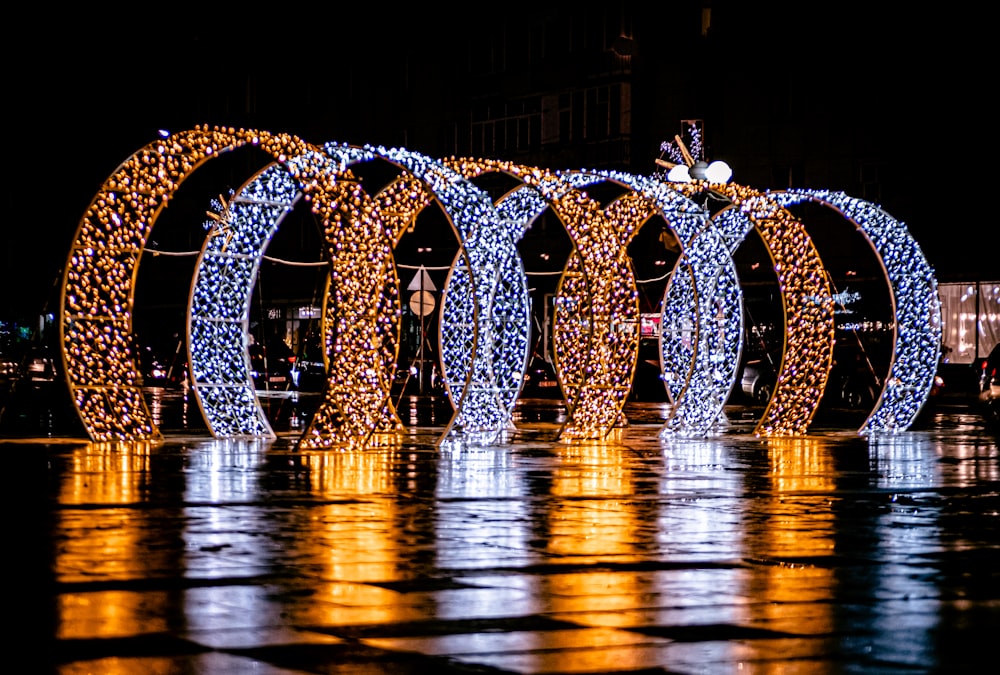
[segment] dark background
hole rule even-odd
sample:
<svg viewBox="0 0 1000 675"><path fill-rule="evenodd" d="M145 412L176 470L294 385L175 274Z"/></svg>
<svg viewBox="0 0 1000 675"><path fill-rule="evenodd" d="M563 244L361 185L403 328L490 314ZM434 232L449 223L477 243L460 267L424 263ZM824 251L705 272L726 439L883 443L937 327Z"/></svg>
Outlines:
<svg viewBox="0 0 1000 675"><path fill-rule="evenodd" d="M437 157L448 152L447 126L466 113L469 94L483 85L470 67L498 33L516 34L528 24L583 21L588 12L631 12L635 73L630 170L653 173L660 142L672 138L682 119L704 119L709 159L725 159L733 166L735 181L761 188L796 186L841 189L858 196L870 172L877 176L877 202L910 228L941 280L997 278L996 221L988 214L993 176L985 173L994 131L985 123L993 78L986 19L963 5L906 5L904 11L853 5L681 2L648 7L627 3L597 9L568 5L472 7L449 15L432 9L289 5L142 9L130 14L122 7L21 6L20 19L7 19L4 46L5 117L4 222L0 230L0 317L36 315L51 300L78 221L102 183L128 156L155 139L159 129L179 131L199 124L245 126L292 133L319 144L329 141L399 145ZM502 93L509 84L500 72L489 86ZM703 10L712 9L709 34L701 34ZM561 165L554 155L550 168L579 168Z"/></svg>

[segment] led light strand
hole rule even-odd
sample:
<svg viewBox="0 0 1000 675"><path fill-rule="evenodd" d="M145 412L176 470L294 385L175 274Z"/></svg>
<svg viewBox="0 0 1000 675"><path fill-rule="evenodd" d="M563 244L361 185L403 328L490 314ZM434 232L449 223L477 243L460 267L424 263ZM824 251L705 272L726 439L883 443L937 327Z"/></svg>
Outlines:
<svg viewBox="0 0 1000 675"><path fill-rule="evenodd" d="M248 325L250 295L264 250L280 223L302 194L298 184L310 179L310 186L325 185L324 209L320 209L331 268L348 272L329 275L323 307L335 306L351 329L345 338L354 348L333 350L328 342L325 356L328 378L320 403L299 445L313 447L365 446L401 427L390 400L391 369L394 365L398 333L393 295L365 293L368 288L396 287L394 272L385 266L383 234L371 224L369 201L351 175L318 149L266 168L240 188L225 215L226 237L212 236L206 241L196 273L189 312L192 379L212 434L226 436L274 435L257 399L249 362ZM353 286L347 301L333 304L326 301L331 291L330 277ZM360 251L368 265L356 265ZM295 181L286 173L289 169L298 177ZM328 354L335 353L333 366Z"/></svg>
<svg viewBox="0 0 1000 675"><path fill-rule="evenodd" d="M402 427L391 400L391 387L399 339L399 315L398 284L392 251L394 242L387 232L376 201L364 191L346 166L338 165L339 185L346 186L345 198L318 212L322 219L331 264L323 306L324 360L327 372L327 382L319 404L297 445L303 449L338 448L357 449L374 446L396 444Z"/></svg>
<svg viewBox="0 0 1000 675"><path fill-rule="evenodd" d="M584 372L588 367L585 363L592 334L586 331L595 330L597 340L607 340L613 332L607 314L599 315L600 325L593 319L594 313L589 305L579 303L583 316L575 320L566 320L568 303L556 299L556 333L561 322L571 324L574 332L569 331L567 340L556 339L557 350L564 350L560 365L557 353L557 372L569 413L560 434L562 438L594 437L604 438L625 421L617 405L607 406L599 403L599 398L618 397L620 388L614 385L611 370L630 366L618 359L602 363L598 369L590 369L600 378L601 386L594 386L590 383L567 382L567 372ZM553 209L561 219L568 218L576 223L576 227L585 227L584 219L592 220L593 231L605 236L612 233L610 226L591 214L597 212L588 196L574 189L573 181L582 184L594 181L592 177L576 177L561 179L551 172L501 161L451 158L448 163L465 176L473 177L492 172L501 172L519 179L538 192L543 201L526 197L526 192L515 190L507 196L518 194L512 205L500 205L500 212L514 216L521 234L538 212L515 214L516 210L544 205ZM579 283L582 275L593 271L585 269L581 272L564 272L560 287ZM576 266L572 257L568 267ZM570 347L561 342L574 342ZM618 327L629 325L626 320ZM639 327L636 315L635 330ZM582 388L578 384L591 385Z"/></svg>

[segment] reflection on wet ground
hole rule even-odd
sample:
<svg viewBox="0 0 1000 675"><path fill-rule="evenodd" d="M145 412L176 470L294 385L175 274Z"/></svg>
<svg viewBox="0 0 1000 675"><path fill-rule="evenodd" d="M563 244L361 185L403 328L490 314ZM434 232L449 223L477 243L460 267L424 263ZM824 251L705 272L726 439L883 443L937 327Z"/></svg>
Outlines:
<svg viewBox="0 0 1000 675"><path fill-rule="evenodd" d="M554 403L537 402L520 408L509 441L483 449L436 443L448 417L424 407L399 446L362 452L297 450L291 421L274 442L211 440L191 429L156 444L96 444L62 439L0 441L27 496L16 502L27 553L13 540L14 583L27 582L31 600L12 617L32 640L29 672L116 673L882 673L982 672L1000 623L1000 467L996 441L974 413L960 407L942 408L915 431L869 442L848 427L822 426L805 438L754 438L752 415L735 409L720 435L702 440L660 439L657 434L664 410L659 404L631 404L630 426L618 444L554 443L562 410ZM176 428L177 401L160 411L166 429Z"/></svg>

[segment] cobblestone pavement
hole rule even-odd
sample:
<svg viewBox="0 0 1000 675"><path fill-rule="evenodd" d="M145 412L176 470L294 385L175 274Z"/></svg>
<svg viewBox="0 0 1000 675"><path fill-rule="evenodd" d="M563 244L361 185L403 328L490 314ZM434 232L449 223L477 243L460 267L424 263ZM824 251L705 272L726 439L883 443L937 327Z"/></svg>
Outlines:
<svg viewBox="0 0 1000 675"><path fill-rule="evenodd" d="M986 672L1000 625L1000 459L995 438L973 412L960 408L938 410L917 428L893 438L867 440L848 428L821 428L800 439L760 439L736 412L722 434L705 440L660 440L657 405L632 405L623 439L604 445L554 443L558 420L524 407L509 441L486 449L437 446L439 426L414 426L400 446L357 452L296 450L294 433L284 432L273 442L212 440L200 435L169 434L162 444L102 445L67 439L0 439L12 473L7 512L13 525L5 552L14 594L8 654L13 672L266 674L301 673L920 673Z"/></svg>

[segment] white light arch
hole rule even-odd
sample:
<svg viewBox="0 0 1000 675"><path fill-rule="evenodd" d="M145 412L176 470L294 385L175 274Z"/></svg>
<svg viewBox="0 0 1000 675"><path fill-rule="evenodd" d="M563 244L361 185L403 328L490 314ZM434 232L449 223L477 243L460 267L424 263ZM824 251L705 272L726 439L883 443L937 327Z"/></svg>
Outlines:
<svg viewBox="0 0 1000 675"><path fill-rule="evenodd" d="M894 346L889 375L874 408L859 430L864 435L905 431L911 426L930 395L941 354L942 340L941 305L935 276L923 253L904 225L872 203L836 191L802 189L768 192L771 198L784 205L794 205L808 200L834 209L859 229L877 254L890 285L895 319Z"/></svg>
<svg viewBox="0 0 1000 675"><path fill-rule="evenodd" d="M303 195L300 185L281 164L275 163L260 171L236 191L228 203L215 232L205 240L197 262L188 307L188 347L192 386L210 432L215 437L276 436L257 398L249 360L249 317L252 291L265 249L281 222Z"/></svg>

